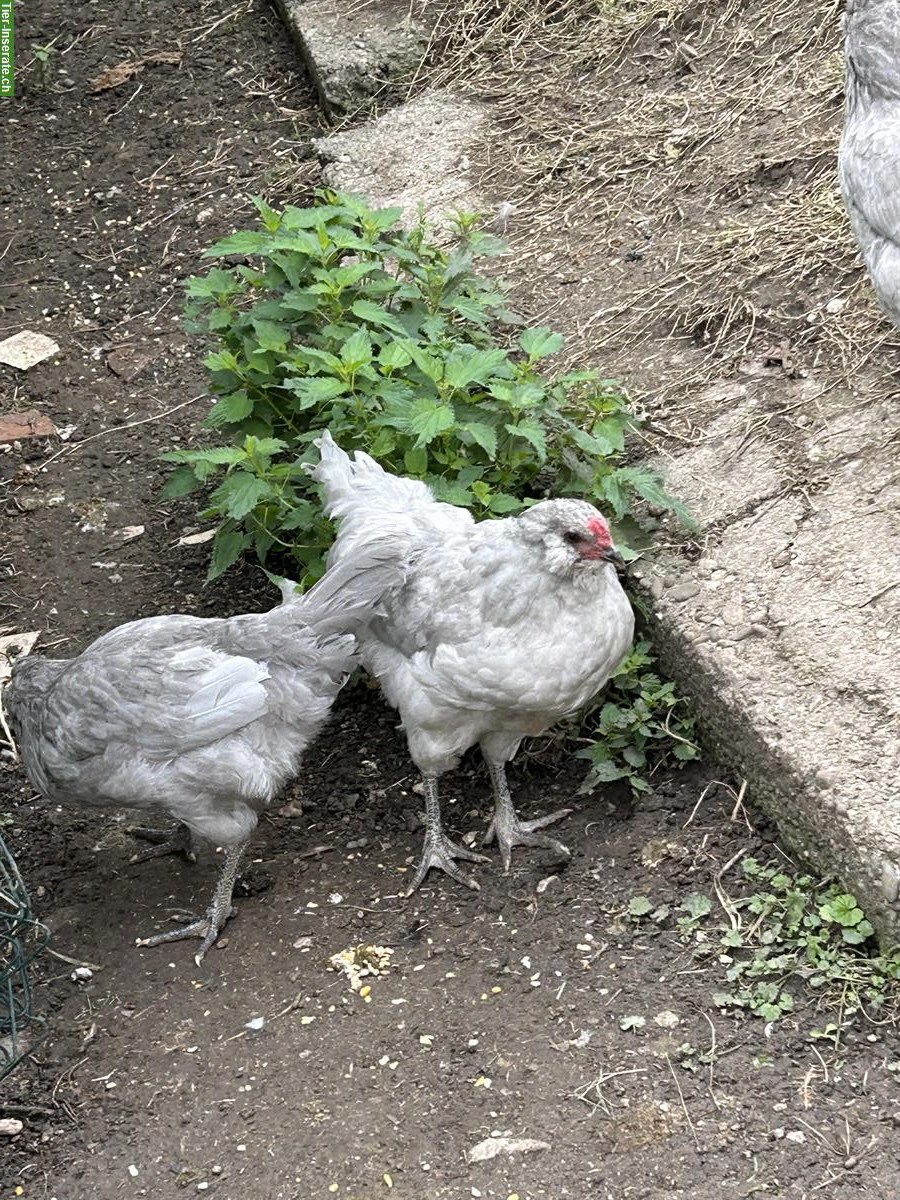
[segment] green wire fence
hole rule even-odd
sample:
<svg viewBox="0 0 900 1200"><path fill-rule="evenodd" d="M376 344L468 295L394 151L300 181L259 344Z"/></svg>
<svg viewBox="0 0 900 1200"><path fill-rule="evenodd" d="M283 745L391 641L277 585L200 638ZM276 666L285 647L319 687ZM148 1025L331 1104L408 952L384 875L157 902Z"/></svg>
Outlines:
<svg viewBox="0 0 900 1200"><path fill-rule="evenodd" d="M33 959L45 949L49 941L49 932L32 914L28 893L11 852L0 836L0 1079L4 1078L44 1036L45 1022L33 1012L29 968Z"/></svg>

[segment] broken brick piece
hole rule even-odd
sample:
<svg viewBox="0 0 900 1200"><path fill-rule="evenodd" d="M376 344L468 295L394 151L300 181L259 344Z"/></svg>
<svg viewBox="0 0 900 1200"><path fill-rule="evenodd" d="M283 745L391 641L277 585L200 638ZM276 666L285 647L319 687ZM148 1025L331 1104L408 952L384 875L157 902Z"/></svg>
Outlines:
<svg viewBox="0 0 900 1200"><path fill-rule="evenodd" d="M0 415L0 444L6 444L25 439L47 437L57 434L57 428L50 419L35 409L15 413Z"/></svg>

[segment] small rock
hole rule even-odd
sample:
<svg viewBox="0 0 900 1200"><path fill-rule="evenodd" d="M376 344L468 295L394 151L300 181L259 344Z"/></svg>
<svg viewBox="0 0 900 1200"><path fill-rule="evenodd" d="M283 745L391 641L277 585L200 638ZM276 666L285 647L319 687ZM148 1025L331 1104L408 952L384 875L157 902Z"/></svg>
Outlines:
<svg viewBox="0 0 900 1200"><path fill-rule="evenodd" d="M669 589L667 594L669 598L677 602L682 602L695 596L700 592L701 588L699 582L693 581L688 581L680 583Z"/></svg>
<svg viewBox="0 0 900 1200"><path fill-rule="evenodd" d="M93 977L93 972L89 967L79 966L72 971L70 978L73 982L83 982L90 981Z"/></svg>
<svg viewBox="0 0 900 1200"><path fill-rule="evenodd" d="M256 1017L253 1018L245 1024L245 1028L252 1031L257 1031L263 1029L265 1022L265 1017Z"/></svg>
<svg viewBox="0 0 900 1200"><path fill-rule="evenodd" d="M520 1154L550 1150L552 1146L546 1142L528 1138L513 1138L492 1136L483 1140L466 1153L466 1158L468 1163L486 1162L502 1154L509 1156Z"/></svg>
<svg viewBox="0 0 900 1200"><path fill-rule="evenodd" d="M554 874L543 878L537 883L535 890L538 895L544 894L550 886L557 882L560 876Z"/></svg>
<svg viewBox="0 0 900 1200"><path fill-rule="evenodd" d="M0 362L21 370L27 370L60 351L58 344L46 335L28 330L23 330L0 342Z"/></svg>
<svg viewBox="0 0 900 1200"><path fill-rule="evenodd" d="M10 1118L0 1119L0 1136L13 1137L21 1133L23 1129L23 1124L21 1120Z"/></svg>
<svg viewBox="0 0 900 1200"><path fill-rule="evenodd" d="M659 1026L666 1029L672 1029L676 1027L680 1024L680 1017L675 1013L669 1010L665 1010L654 1016L654 1022Z"/></svg>

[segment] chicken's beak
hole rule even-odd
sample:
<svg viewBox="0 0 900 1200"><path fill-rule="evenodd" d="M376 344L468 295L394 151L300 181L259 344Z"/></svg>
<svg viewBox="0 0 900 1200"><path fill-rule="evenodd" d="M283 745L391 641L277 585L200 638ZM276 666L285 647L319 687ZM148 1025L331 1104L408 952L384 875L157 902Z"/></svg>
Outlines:
<svg viewBox="0 0 900 1200"><path fill-rule="evenodd" d="M625 560L616 548L611 546L602 552L601 557L604 561L612 563L617 571L624 571L626 564Z"/></svg>

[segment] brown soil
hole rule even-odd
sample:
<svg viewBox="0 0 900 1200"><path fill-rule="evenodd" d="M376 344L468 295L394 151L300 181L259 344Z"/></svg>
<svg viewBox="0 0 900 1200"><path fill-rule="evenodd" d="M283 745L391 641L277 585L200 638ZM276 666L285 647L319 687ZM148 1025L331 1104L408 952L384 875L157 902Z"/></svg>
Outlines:
<svg viewBox="0 0 900 1200"><path fill-rule="evenodd" d="M70 965L46 954L35 963L35 1008L49 1020L49 1036L2 1086L0 1116L22 1116L24 1133L0 1142L0 1195L82 1200L208 1192L228 1200L314 1200L318 1197L489 1198L811 1197L897 1196L897 1038L874 1025L850 1028L837 1051L806 1036L819 1017L809 994L767 1037L762 1021L725 1018L711 1004L722 970L673 927L635 928L620 915L636 893L673 906L693 891L712 894L714 876L741 851L776 856L769 830L730 820L733 797L716 787L683 829L713 769L664 781L637 807L617 793L577 803L562 831L574 861L539 893L554 866L520 850L507 879L495 863L478 869L478 895L436 878L411 902L397 897L419 848L419 799L396 721L373 692L348 693L281 810L263 821L232 927L198 971L189 945L138 951L134 936L164 926L171 911L205 904L214 868L161 859L133 867L120 820L47 809L8 762L0 774L0 811L13 819L5 830L58 952L98 966L89 982L73 982ZM43 328L61 343L61 355L21 376L3 369L1 413L33 407L73 430L68 441L16 446L0 458L7 503L3 520L4 626L42 630L40 648L72 653L113 623L161 611L225 613L270 602L266 582L250 566L204 590L207 547L174 545L201 525L191 504L160 506L158 451L195 434L201 413L204 380L196 346L179 330L179 281L196 269L203 246L246 220L248 194L261 189L277 200L306 183L298 167L318 117L280 26L260 2L227 10L178 0L162 9L98 2L85 12L48 1L19 15L19 81L5 175L2 333ZM514 782L523 808L541 811L571 800L582 773L567 752L552 746L518 764ZM328 956L360 942L392 948L393 966L365 999L328 967ZM447 781L448 819L460 833L484 828L487 784L476 761ZM464 1153L492 1132L547 1141L551 1149L469 1166ZM119 87L91 94L88 83L107 68L163 49L182 51L181 63L152 63ZM55 45L45 78L27 66L29 44ZM619 1026L627 1015L647 1019L633 1032ZM119 531L141 524L145 532L126 542Z"/></svg>

